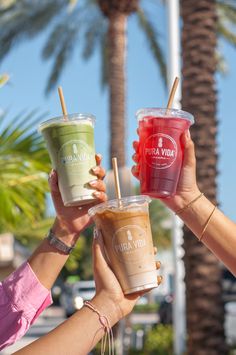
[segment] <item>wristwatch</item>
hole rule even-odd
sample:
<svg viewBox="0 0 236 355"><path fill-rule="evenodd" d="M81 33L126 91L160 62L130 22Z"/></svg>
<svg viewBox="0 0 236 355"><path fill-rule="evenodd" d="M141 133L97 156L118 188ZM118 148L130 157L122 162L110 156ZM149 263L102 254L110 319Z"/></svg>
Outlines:
<svg viewBox="0 0 236 355"><path fill-rule="evenodd" d="M69 254L73 251L74 247L75 246L70 246L66 245L63 241L57 238L53 233L51 229L50 229L46 238L48 240L49 244L65 254Z"/></svg>

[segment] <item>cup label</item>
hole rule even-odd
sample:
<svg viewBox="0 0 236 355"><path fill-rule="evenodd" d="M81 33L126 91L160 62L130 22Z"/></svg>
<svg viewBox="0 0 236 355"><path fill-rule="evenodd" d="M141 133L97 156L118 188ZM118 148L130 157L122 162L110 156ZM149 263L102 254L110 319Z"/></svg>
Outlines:
<svg viewBox="0 0 236 355"><path fill-rule="evenodd" d="M143 152L144 157L147 164L151 167L157 169L167 169L173 164L176 159L178 150L176 142L172 137L166 134L161 133L157 133L148 137L145 142Z"/></svg>
<svg viewBox="0 0 236 355"><path fill-rule="evenodd" d="M74 173L78 173L77 167L83 166L89 162L94 160L94 154L93 149L89 145L84 142L80 140L71 140L62 145L58 153L58 166L61 167L70 166L71 172L73 175L73 168L76 168L75 169Z"/></svg>
<svg viewBox="0 0 236 355"><path fill-rule="evenodd" d="M112 245L113 243L113 249L119 260L124 263L131 263L138 262L142 259L147 258L147 251L148 245L147 247L146 232L140 226L136 225L127 225L117 230L113 236Z"/></svg>

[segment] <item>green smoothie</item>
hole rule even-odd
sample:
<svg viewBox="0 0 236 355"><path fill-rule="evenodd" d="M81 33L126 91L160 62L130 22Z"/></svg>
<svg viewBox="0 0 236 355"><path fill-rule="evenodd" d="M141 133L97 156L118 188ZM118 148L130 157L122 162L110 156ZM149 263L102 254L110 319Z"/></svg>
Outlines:
<svg viewBox="0 0 236 355"><path fill-rule="evenodd" d="M53 167L58 172L59 187L65 206L80 205L92 202L96 198L92 195L94 191L88 186L88 182L94 179L94 177L90 172L91 168L96 165L95 157L94 134L94 123L95 119L93 115L77 114L66 116L67 120L62 117L52 119L42 123L39 127L39 131L43 134L46 143Z"/></svg>

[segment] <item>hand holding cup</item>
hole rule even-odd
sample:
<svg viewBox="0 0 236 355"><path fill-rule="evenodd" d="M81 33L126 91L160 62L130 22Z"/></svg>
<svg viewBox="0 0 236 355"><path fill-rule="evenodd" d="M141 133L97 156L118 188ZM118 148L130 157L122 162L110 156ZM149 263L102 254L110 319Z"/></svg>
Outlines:
<svg viewBox="0 0 236 355"><path fill-rule="evenodd" d="M89 209L99 203L107 201L106 188L105 184L103 180L105 176L105 171L101 165L102 156L98 153L95 157L97 165L91 170L93 174L95 179L89 182L89 186L94 190L93 195L97 198L92 203L81 206L70 206L66 207L63 202L62 199L58 184L57 172L53 169L49 177L49 182L51 193L52 198L56 212L57 216L53 227L53 231L57 236L64 235L68 234L75 243L78 238L80 233L91 223L91 219L87 213Z"/></svg>

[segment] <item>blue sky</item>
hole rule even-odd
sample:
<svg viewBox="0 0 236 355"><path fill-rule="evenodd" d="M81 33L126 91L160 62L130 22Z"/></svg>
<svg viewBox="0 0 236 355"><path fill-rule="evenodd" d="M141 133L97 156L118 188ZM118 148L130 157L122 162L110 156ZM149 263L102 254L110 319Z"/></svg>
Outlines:
<svg viewBox="0 0 236 355"><path fill-rule="evenodd" d="M11 83L0 90L0 107L9 111L8 115L9 119L24 109L28 111L38 108L40 113L45 113L45 119L60 115L61 111L57 91L53 91L48 97L44 96L44 91L51 64L41 60L41 50L45 41L46 35L45 33L29 41L25 41L13 50L0 65L0 73L7 72L11 74ZM142 107L162 107L166 105L168 93L164 89L158 70L144 37L138 28L135 18L130 18L128 28L127 94L127 165L132 166L132 142L136 136L136 123L135 114L136 110ZM73 56L60 79L59 84L63 86L68 112L72 113L79 112L91 112L97 117L95 138L97 151L103 154L105 167L108 166L109 133L108 128L108 95L106 90L102 90L100 86L100 58L98 52L87 62L81 61L79 49L75 49ZM230 217L236 221L236 209L234 205L236 168L235 156L236 150L235 142L236 120L236 114L234 114L234 102L236 79L236 50L222 42L221 48L227 60L229 71L225 78L217 74L217 85L219 101L218 108L219 129L218 134L219 171L218 184L219 188L218 195L222 210ZM159 33L164 50L166 45L167 22L164 7L155 5L156 19L159 25Z"/></svg>

